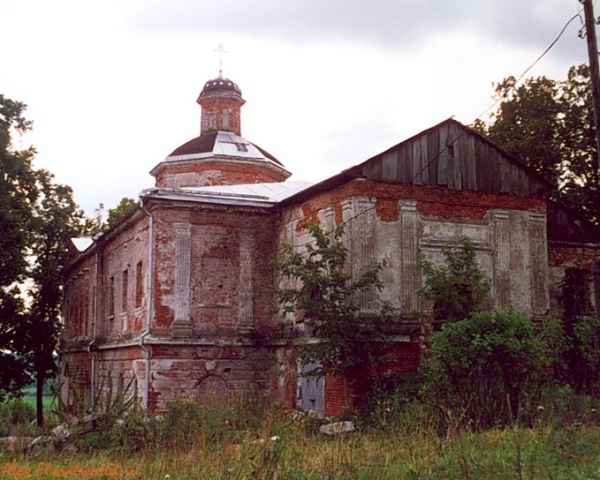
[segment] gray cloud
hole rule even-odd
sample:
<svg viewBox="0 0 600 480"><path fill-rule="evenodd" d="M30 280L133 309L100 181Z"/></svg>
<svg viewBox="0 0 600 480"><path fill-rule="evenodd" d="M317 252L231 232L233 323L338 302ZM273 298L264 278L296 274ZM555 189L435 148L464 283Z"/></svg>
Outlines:
<svg viewBox="0 0 600 480"><path fill-rule="evenodd" d="M569 18L578 11L578 0L434 0L428 1L406 0L227 0L199 1L195 0L171 0L167 11L164 3L157 1L134 14L134 21L140 29L232 33L292 43L315 43L330 39L369 44L384 50L409 47L430 35L451 31L460 31L495 40L511 46L529 46L542 50L552 41ZM579 24L576 20L556 51L565 55L571 48L584 48L575 40Z"/></svg>

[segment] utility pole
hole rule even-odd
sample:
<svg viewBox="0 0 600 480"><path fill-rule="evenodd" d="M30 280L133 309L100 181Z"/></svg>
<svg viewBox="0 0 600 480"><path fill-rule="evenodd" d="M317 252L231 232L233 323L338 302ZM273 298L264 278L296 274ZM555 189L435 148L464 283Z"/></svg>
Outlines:
<svg viewBox="0 0 600 480"><path fill-rule="evenodd" d="M595 160L595 170L600 176L600 73L599 56L596 33L596 21L593 9L593 0L580 0L584 7L585 27L589 60L590 73L592 86L592 93L594 117L596 132L596 138L597 154Z"/></svg>

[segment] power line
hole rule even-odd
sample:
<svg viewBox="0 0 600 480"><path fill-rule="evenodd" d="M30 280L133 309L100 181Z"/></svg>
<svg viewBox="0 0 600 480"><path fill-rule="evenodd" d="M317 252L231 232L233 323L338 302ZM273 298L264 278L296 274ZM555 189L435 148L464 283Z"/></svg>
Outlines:
<svg viewBox="0 0 600 480"><path fill-rule="evenodd" d="M563 35L570 24L577 18L581 19L581 11L571 17L565 24L555 39L549 45L521 74L515 81L514 85L502 97L498 99L489 107L476 117L474 121L479 119L498 104L502 99L506 98L506 94L510 91L516 88L516 86L531 69L553 48ZM463 131L453 139L447 141L446 145L426 164L418 172L414 174L411 183L419 176L448 149L448 144L454 143L467 133ZM345 226L358 217L375 209L376 205L357 213L339 224ZM300 248L315 241L311 240L302 244L298 244L293 246ZM391 193L392 198L400 190L397 190ZM334 233L332 231L326 233Z"/></svg>
<svg viewBox="0 0 600 480"><path fill-rule="evenodd" d="M523 72L515 81L514 86L509 90L515 89L517 85L530 70L551 50L562 36L571 22L578 18L581 19L580 13L579 12L569 19L563 27L558 35L552 42L534 62L530 66L526 68ZM504 96L498 99L489 107L477 116L475 120L479 119L489 111L495 107L502 99L506 97L507 91Z"/></svg>

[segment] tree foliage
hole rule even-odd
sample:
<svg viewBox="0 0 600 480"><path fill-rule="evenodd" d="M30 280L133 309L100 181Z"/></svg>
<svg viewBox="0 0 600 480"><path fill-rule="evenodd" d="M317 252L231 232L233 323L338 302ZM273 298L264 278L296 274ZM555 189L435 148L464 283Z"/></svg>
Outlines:
<svg viewBox="0 0 600 480"><path fill-rule="evenodd" d="M109 209L108 214L107 221L108 229L117 223L134 209L138 206L138 201L127 197L123 197L117 206L113 208Z"/></svg>
<svg viewBox="0 0 600 480"><path fill-rule="evenodd" d="M32 221L33 240L30 246L31 262L29 277L32 283L29 293L31 302L26 317L25 334L20 337L25 341L24 352L30 363L36 381L38 425L43 424L42 409L42 395L45 382L56 375L55 350L58 343L60 330L62 289L64 283L63 268L66 264L68 251L67 247L69 239L79 235L83 218L82 213L74 202L71 188L54 182L53 175L46 171L37 170L39 198L35 205Z"/></svg>
<svg viewBox="0 0 600 480"><path fill-rule="evenodd" d="M388 338L385 327L391 319L392 309L386 302L381 302L376 315L361 315L360 301L363 294L381 290L383 286L378 275L385 266L385 261L378 262L362 274L355 276L346 273L348 252L342 241L344 227L340 226L330 235L315 223L309 223L308 228L314 241L307 244L305 253L298 252L289 244L283 244L273 264L280 275L294 286L276 288L276 294L282 315L301 312L312 326L312 337L300 345L300 360L304 363L317 363L317 367L309 373L310 376L335 375L346 377L367 366L373 366L382 352L382 347Z"/></svg>
<svg viewBox="0 0 600 480"><path fill-rule="evenodd" d="M474 128L487 136L508 153L532 168L552 184L550 197L567 207L581 212L593 223L600 224L600 193L590 75L588 65L571 66L565 81L557 81L544 77L530 78L518 86L515 77L508 77L495 86L494 98L500 102L498 109L491 114L489 125L481 121L474 122Z"/></svg>
<svg viewBox="0 0 600 480"><path fill-rule="evenodd" d="M420 292L423 297L433 301L433 316L434 324L439 325L445 322L454 322L468 318L482 306L491 285L477 261L474 243L467 237L463 235L458 246L441 250L445 260L444 265L436 266L431 262L425 259L421 259L421 267L425 280L424 285Z"/></svg>
<svg viewBox="0 0 600 480"><path fill-rule="evenodd" d="M85 219L84 223L83 232L84 236L90 237L103 232L114 226L116 224L138 206L138 202L135 200L127 197L123 197L117 206L113 208L109 208L106 214L104 204L102 203L95 209L93 217Z"/></svg>
<svg viewBox="0 0 600 480"><path fill-rule="evenodd" d="M31 125L23 116L24 105L0 95L0 277L0 402L5 395L17 393L29 380L25 367L25 359L15 355L16 347L15 342L18 338L17 330L24 320L25 308L20 285L27 277L29 267L27 257L28 247L32 239L30 224L33 213L33 206L38 196L35 173L32 168L34 149L16 150L13 144L13 134L23 134Z"/></svg>
<svg viewBox="0 0 600 480"><path fill-rule="evenodd" d="M60 327L60 304L67 242L70 238L78 235L83 225L83 214L74 203L71 188L56 183L50 171L33 169L34 149L16 150L12 142L13 133L23 134L32 126L23 116L25 105L0 96L0 227L2 231L0 238L0 373L0 399L5 395L15 394L35 376L38 386L38 423L43 423L41 398L44 381L55 374L54 356Z"/></svg>

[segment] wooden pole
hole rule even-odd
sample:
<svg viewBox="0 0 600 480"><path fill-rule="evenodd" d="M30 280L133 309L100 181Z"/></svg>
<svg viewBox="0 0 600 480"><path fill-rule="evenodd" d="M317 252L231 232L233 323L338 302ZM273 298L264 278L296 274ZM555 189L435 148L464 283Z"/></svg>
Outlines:
<svg viewBox="0 0 600 480"><path fill-rule="evenodd" d="M595 158L595 170L600 176L600 70L596 31L596 23L593 8L593 0L580 0L584 8L585 24L587 44L589 59L589 63L592 87L593 108L596 132L596 138L597 154Z"/></svg>

